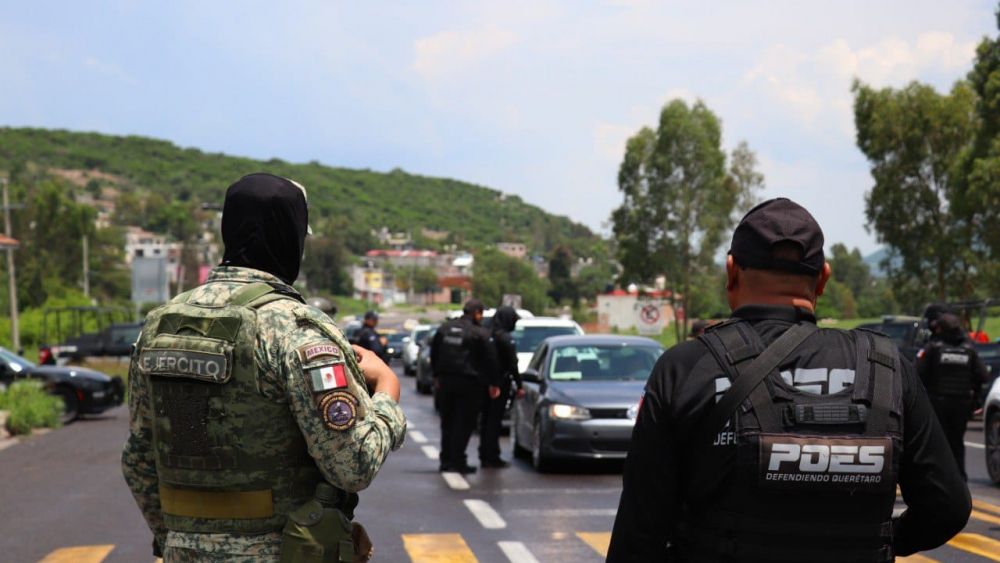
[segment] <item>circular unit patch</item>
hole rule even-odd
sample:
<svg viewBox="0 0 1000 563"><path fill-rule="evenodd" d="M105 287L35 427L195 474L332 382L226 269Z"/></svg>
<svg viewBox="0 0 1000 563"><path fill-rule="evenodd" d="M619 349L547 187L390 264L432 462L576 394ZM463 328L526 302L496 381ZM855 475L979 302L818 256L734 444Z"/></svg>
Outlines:
<svg viewBox="0 0 1000 563"><path fill-rule="evenodd" d="M323 396L318 406L324 422L329 428L340 431L353 427L356 421L358 400L354 395L347 391L334 391Z"/></svg>

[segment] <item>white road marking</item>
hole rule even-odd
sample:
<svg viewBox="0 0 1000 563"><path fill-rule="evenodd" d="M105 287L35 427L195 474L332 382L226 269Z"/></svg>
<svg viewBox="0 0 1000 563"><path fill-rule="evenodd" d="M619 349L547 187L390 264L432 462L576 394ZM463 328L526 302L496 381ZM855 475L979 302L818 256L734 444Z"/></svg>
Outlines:
<svg viewBox="0 0 1000 563"><path fill-rule="evenodd" d="M966 441L963 443L967 446L972 447L978 449L985 449L985 445L979 443Z"/></svg>
<svg viewBox="0 0 1000 563"><path fill-rule="evenodd" d="M427 438L421 431L410 430L408 433L413 441L419 444L423 444L428 442Z"/></svg>
<svg viewBox="0 0 1000 563"><path fill-rule="evenodd" d="M552 518L563 517L594 516L615 516L617 513L617 509L515 509L508 512L510 516L526 516L531 517L535 516L554 517Z"/></svg>
<svg viewBox="0 0 1000 563"><path fill-rule="evenodd" d="M501 541L497 544L511 563L539 563L538 561L522 542L508 541Z"/></svg>
<svg viewBox="0 0 1000 563"><path fill-rule="evenodd" d="M467 499L463 501L466 506L483 527L487 529L501 529L506 528L506 523L504 519L485 501L477 499Z"/></svg>
<svg viewBox="0 0 1000 563"><path fill-rule="evenodd" d="M470 489L470 485L464 478L462 475L456 472L442 472L441 474L449 487L455 490L466 490Z"/></svg>
<svg viewBox="0 0 1000 563"><path fill-rule="evenodd" d="M612 488L525 488L521 489L507 488L484 491L484 493L494 494L503 496L512 495L527 495L550 494L568 495L583 494L591 495L596 494L614 494L619 495L622 491L622 487L614 487Z"/></svg>
<svg viewBox="0 0 1000 563"><path fill-rule="evenodd" d="M437 461L440 457L440 453L437 447L430 445L425 445L421 447L424 454L430 459Z"/></svg>

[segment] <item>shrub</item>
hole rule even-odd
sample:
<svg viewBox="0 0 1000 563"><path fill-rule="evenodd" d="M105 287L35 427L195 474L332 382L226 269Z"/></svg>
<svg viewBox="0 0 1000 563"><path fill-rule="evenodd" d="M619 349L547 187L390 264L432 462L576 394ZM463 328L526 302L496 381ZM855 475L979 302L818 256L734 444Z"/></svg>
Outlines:
<svg viewBox="0 0 1000 563"><path fill-rule="evenodd" d="M7 423L8 430L14 435L30 433L32 429L44 427L53 428L58 427L60 423L59 419L64 407L60 399L47 393L39 382L30 381L16 382L4 392L0 401L9 412Z"/></svg>

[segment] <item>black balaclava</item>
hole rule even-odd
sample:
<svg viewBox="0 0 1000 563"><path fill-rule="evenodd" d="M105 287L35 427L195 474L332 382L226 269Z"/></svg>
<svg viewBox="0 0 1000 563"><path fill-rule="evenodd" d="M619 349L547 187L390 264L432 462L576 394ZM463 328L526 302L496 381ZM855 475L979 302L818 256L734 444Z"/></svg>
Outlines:
<svg viewBox="0 0 1000 563"><path fill-rule="evenodd" d="M502 330L509 333L514 330L519 317L515 309L509 306L501 306L496 311L492 321L494 330Z"/></svg>
<svg viewBox="0 0 1000 563"><path fill-rule="evenodd" d="M308 211L304 191L289 179L263 173L255 173L243 177L228 188L225 197L221 230L225 250L222 265L253 268L275 275L287 284L292 284L298 275L304 251L304 243L308 228Z"/></svg>

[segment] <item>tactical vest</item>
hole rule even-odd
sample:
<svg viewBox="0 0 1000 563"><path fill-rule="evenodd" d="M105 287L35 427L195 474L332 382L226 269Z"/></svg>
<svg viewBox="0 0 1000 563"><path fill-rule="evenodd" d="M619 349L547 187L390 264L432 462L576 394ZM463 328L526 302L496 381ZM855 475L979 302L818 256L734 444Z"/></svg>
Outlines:
<svg viewBox="0 0 1000 563"><path fill-rule="evenodd" d="M437 364L432 366L436 374L447 376L454 376L477 377L478 375L471 363L472 358L471 349L474 336L472 324L460 319L443 324L438 330L442 336L438 344L441 348L436 351L435 358Z"/></svg>
<svg viewBox="0 0 1000 563"><path fill-rule="evenodd" d="M716 360L702 363L717 374L720 367L733 384L727 393L737 388L741 376L760 382L740 397L729 412L710 413L718 419L730 421L726 432L735 435L736 482L723 490L689 493L675 547L681 561L892 561L891 519L901 448L902 393L897 351L888 338L867 331L853 330L857 351L854 385L828 396L803 392L781 383L775 367L817 329L809 322L795 328L802 335L797 344L785 343L786 351L767 350L749 323L736 320L715 327L700 338ZM702 455L717 431L703 424L690 449L695 457L688 467L688 475L706 472L708 482L723 483L724 468L707 466ZM767 361L752 369L755 358L766 356L773 361L765 379L756 377Z"/></svg>
<svg viewBox="0 0 1000 563"><path fill-rule="evenodd" d="M302 434L286 403L273 401L263 396L258 386L256 309L277 299L294 299L297 294L279 292L267 283L252 283L239 288L224 305L212 305L190 300L190 292L149 313L134 355L141 376L148 380L154 413L153 436L162 512L167 529L186 532L252 534L281 531L288 514L309 500L323 476L309 455Z"/></svg>
<svg viewBox="0 0 1000 563"><path fill-rule="evenodd" d="M942 343L933 343L926 353L933 354L930 367L931 373L927 380L927 390L929 394L938 396L970 399L974 392L971 384L973 369L972 355L969 349L961 345Z"/></svg>

